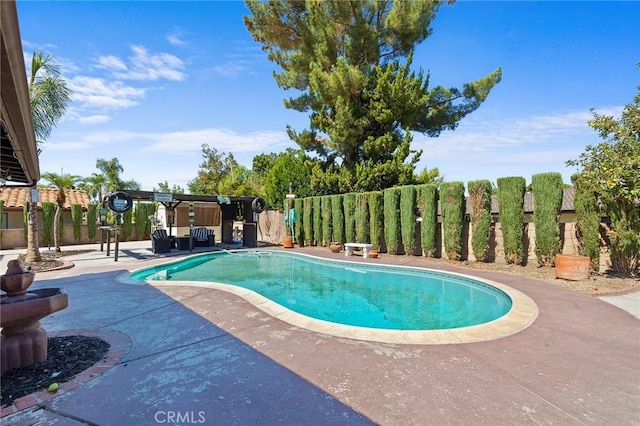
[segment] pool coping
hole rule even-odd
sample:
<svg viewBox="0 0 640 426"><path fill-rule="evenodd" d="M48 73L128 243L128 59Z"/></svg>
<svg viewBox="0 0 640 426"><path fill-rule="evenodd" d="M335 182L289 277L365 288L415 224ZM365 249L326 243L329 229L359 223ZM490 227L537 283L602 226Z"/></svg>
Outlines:
<svg viewBox="0 0 640 426"><path fill-rule="evenodd" d="M183 286L198 287L224 291L239 296L269 315L297 327L320 333L338 337L382 343L430 345L460 344L489 341L509 336L524 330L534 322L538 315L538 307L532 299L518 290L498 282L470 275L421 267L376 263L376 265L392 268L408 269L448 274L470 280L477 281L496 288L507 294L512 303L511 309L504 315L489 322L472 326L439 330L397 330L379 329L347 325L317 319L297 313L251 290L234 285L222 283L209 283L193 281L143 281L154 287L168 287ZM130 275L145 268L142 268L123 274L116 278L121 283L138 284L142 281L130 279ZM325 258L303 253L296 253L296 255L328 261L358 265L356 262ZM188 257L199 257L203 254L196 254ZM176 260L162 264L176 263ZM259 252L270 252L264 249Z"/></svg>

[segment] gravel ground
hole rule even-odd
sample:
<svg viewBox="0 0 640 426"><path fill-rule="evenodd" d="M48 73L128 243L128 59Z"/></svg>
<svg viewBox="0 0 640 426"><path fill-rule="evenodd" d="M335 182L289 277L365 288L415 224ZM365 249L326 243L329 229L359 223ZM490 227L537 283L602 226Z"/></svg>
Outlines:
<svg viewBox="0 0 640 426"><path fill-rule="evenodd" d="M586 294L595 296L616 293L623 293L635 288L640 288L640 279L636 277L627 277L617 276L612 273L606 273L594 274L585 280L573 281L555 278L555 268L545 268L534 265L521 266L496 263L466 262L459 262L444 260L440 260L441 262L453 264L471 269L493 271L542 280L548 282Z"/></svg>

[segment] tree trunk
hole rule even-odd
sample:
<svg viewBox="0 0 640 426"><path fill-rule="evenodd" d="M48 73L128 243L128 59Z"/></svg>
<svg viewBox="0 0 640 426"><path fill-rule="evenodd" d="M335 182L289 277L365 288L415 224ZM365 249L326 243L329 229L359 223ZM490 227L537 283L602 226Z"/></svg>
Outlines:
<svg viewBox="0 0 640 426"><path fill-rule="evenodd" d="M55 252L61 252L61 249L59 243L59 231L61 210L62 210L60 206L58 206L55 213L54 218L54 238Z"/></svg>
<svg viewBox="0 0 640 426"><path fill-rule="evenodd" d="M32 189L30 188L28 192L28 208L29 206L27 222L27 251L25 259L26 263L41 262L41 256L39 251L38 240L37 213L37 202L32 202Z"/></svg>

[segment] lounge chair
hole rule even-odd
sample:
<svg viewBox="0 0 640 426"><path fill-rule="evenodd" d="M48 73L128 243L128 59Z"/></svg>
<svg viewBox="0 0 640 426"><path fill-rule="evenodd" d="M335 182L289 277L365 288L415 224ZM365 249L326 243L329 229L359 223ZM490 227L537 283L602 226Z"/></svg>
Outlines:
<svg viewBox="0 0 640 426"><path fill-rule="evenodd" d="M214 231L206 228L194 228L192 234L193 239L194 247L211 247L215 245L215 235Z"/></svg>
<svg viewBox="0 0 640 426"><path fill-rule="evenodd" d="M159 253L169 253L171 250L172 240L168 237L166 229L159 229L154 231L151 235L152 247L152 251L154 254Z"/></svg>

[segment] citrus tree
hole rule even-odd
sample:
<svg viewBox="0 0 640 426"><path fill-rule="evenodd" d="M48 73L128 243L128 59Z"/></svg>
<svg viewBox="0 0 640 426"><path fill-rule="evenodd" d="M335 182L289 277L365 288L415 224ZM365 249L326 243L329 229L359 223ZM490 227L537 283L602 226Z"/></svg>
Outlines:
<svg viewBox="0 0 640 426"><path fill-rule="evenodd" d="M610 241L611 257L611 266L614 271L629 274L637 273L640 256L640 85L633 102L625 106L619 119L610 116L598 114L592 109L593 118L588 122L590 127L597 131L604 142L594 146L589 145L578 159L567 161L568 165L579 166L581 181L594 190L605 212L612 222L607 231Z"/></svg>

